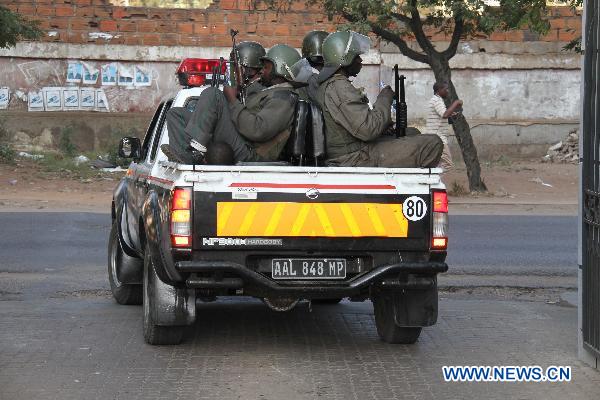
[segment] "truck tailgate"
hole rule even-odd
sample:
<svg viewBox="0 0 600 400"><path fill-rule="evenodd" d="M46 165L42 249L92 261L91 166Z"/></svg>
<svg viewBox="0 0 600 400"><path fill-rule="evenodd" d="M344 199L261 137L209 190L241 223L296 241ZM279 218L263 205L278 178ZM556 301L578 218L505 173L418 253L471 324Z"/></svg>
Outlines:
<svg viewBox="0 0 600 400"><path fill-rule="evenodd" d="M429 248L431 225L431 188L440 185L439 176L426 170L391 170L356 168L350 173L341 168L323 168L290 172L286 167L285 171L258 171L221 173L205 171L191 175L187 179L194 182L194 234L193 249L217 250L252 249L272 249L326 251L396 251L425 250Z"/></svg>

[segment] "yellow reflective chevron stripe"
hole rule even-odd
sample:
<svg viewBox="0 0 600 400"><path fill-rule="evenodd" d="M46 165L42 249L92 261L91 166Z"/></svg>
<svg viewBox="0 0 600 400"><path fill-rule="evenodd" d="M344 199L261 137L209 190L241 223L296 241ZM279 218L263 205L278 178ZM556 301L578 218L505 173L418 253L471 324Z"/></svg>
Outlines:
<svg viewBox="0 0 600 400"><path fill-rule="evenodd" d="M303 203L281 202L217 202L217 236L295 237L391 237L402 238L408 236L408 222L402 212L402 204L364 203Z"/></svg>

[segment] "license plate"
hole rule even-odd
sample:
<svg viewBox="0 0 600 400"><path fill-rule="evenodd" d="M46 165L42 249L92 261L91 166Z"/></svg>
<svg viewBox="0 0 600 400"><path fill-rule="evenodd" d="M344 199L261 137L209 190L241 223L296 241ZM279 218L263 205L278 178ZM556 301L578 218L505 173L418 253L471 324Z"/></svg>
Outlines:
<svg viewBox="0 0 600 400"><path fill-rule="evenodd" d="M344 279L346 276L346 259L329 259L272 259L272 279Z"/></svg>

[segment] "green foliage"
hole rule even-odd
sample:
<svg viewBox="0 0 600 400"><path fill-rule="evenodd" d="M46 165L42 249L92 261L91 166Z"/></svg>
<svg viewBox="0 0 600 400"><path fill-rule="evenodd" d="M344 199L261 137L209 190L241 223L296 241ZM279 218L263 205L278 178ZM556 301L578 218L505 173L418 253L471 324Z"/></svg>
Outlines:
<svg viewBox="0 0 600 400"><path fill-rule="evenodd" d="M25 19L20 15L4 7L0 6L0 48L9 48L15 46L17 42L22 39L38 39L43 33L38 27L38 21L29 21Z"/></svg>
<svg viewBox="0 0 600 400"><path fill-rule="evenodd" d="M60 138L59 143L59 148L63 154L69 157L73 157L75 154L77 149L76 148L72 141L72 137L73 131L72 127L66 127L62 129Z"/></svg>
<svg viewBox="0 0 600 400"><path fill-rule="evenodd" d="M566 44L562 49L564 51L571 51L575 52L579 54L583 54L582 42L582 38L581 36Z"/></svg>
<svg viewBox="0 0 600 400"><path fill-rule="evenodd" d="M3 118L0 118L0 163L10 164L14 164L16 156L16 152L14 150L7 142L9 141L10 135L8 131L5 126L5 122Z"/></svg>
<svg viewBox="0 0 600 400"><path fill-rule="evenodd" d="M482 0L309 0L308 4L320 4L329 17L341 16L349 22L341 27L357 30L363 33L371 32L384 39L397 45L403 54L414 60L429 64L440 58L448 60L456 54L457 46L461 39L476 38L497 31L506 31L527 27L532 31L543 35L549 31L549 8L545 0L501 0L499 6L491 6ZM292 4L299 0L253 0L253 9L264 9L264 5L279 12L289 10ZM447 49L436 49L424 32L431 28L438 32L443 32L451 36L451 42ZM406 43L406 39L416 39L421 51L416 51L411 49ZM582 4L582 0L562 0L563 5L569 5L573 8Z"/></svg>
<svg viewBox="0 0 600 400"><path fill-rule="evenodd" d="M13 164L15 163L16 153L14 149L9 145L4 143L0 144L0 163L7 164Z"/></svg>
<svg viewBox="0 0 600 400"><path fill-rule="evenodd" d="M10 134L6 128L6 122L4 117L0 117L0 142L5 143L10 140Z"/></svg>
<svg viewBox="0 0 600 400"><path fill-rule="evenodd" d="M563 47L562 51L571 51L575 52L579 54L583 54L584 52L582 46L582 38L581 36L571 41ZM577 7L583 7L583 0L569 0L569 4L574 12ZM572 29L567 31L573 31Z"/></svg>
<svg viewBox="0 0 600 400"><path fill-rule="evenodd" d="M42 171L49 173L59 174L62 176L74 178L90 178L98 175L98 171L91 168L88 163L82 163L78 165L75 162L73 157L68 156L58 153L45 153L43 158L36 160L36 164L40 166Z"/></svg>

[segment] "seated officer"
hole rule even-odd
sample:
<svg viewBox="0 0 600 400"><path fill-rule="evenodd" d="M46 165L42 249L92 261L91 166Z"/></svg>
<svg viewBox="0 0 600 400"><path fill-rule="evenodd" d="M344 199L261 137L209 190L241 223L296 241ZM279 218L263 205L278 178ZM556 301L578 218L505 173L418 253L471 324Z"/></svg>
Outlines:
<svg viewBox="0 0 600 400"><path fill-rule="evenodd" d="M246 97L253 95L265 88L260 82L260 73L262 66L261 57L265 56L266 52L263 46L256 42L250 41L244 41L239 43L236 47L239 56L239 60L244 72L246 79L245 85L246 87Z"/></svg>
<svg viewBox="0 0 600 400"><path fill-rule="evenodd" d="M323 31L311 31L304 37L302 45L302 56L306 61L303 67L306 70L297 79L305 82L309 85L298 89L298 93L301 99L316 103L316 95L319 85L317 78L319 73L324 65L322 50L322 46L323 42L330 33Z"/></svg>
<svg viewBox="0 0 600 400"><path fill-rule="evenodd" d="M298 95L294 92L292 66L300 60L300 54L290 46L281 44L272 47L262 59L261 82L266 88L247 99L245 106L237 98L238 93L236 87L225 87L222 92L216 88L206 88L199 97L194 111L190 112L185 107L175 107L167 112L167 122L169 137L169 144L160 147L170 160L186 163L198 163L192 153L192 147L203 155L206 151L206 145L212 141L226 143L233 149L235 162L244 161L276 161L289 136Z"/></svg>
<svg viewBox="0 0 600 400"><path fill-rule="evenodd" d="M389 86L382 89L372 109L369 108L368 100L347 78L358 75L362 67L361 55L367 52L370 46L370 38L353 32L335 32L327 37L322 46L325 65L318 77L320 84L317 94L317 100L322 109L325 123L327 156L329 165L340 166L385 167L435 167L439 162L444 146L437 135L424 135L408 136L400 138L381 137L392 126L391 109L394 93Z"/></svg>

